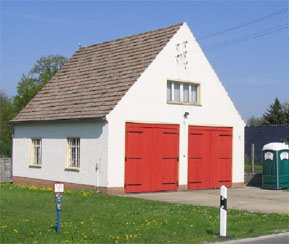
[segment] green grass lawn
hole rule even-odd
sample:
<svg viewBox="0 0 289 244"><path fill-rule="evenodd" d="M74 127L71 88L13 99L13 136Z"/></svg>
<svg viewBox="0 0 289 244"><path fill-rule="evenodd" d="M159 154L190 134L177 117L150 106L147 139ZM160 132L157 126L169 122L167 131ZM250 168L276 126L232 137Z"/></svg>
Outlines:
<svg viewBox="0 0 289 244"><path fill-rule="evenodd" d="M263 166L262 167L262 162L255 162L254 167L254 169L257 169L262 170ZM251 169L251 162L247 161L245 163L245 169Z"/></svg>
<svg viewBox="0 0 289 244"><path fill-rule="evenodd" d="M63 209L61 213L61 233L56 233L55 228L56 222L55 197L49 188L28 187L6 184L1 184L1 204L0 243L200 243L204 241L215 241L220 240L216 236L219 232L219 210L215 208L168 203L138 199L105 195L88 191L67 191L63 197ZM227 233L235 238L250 237L279 232L283 230L289 230L289 214L267 214L233 210L228 210L228 229Z"/></svg>

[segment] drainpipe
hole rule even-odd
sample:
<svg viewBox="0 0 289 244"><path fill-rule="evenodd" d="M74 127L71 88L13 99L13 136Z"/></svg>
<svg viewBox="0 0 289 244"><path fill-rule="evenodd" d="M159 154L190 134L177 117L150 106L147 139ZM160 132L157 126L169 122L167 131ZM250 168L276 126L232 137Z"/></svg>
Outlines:
<svg viewBox="0 0 289 244"><path fill-rule="evenodd" d="M13 183L13 150L14 134L14 126L12 129L11 148L11 154L10 158L11 158L10 174L10 183Z"/></svg>

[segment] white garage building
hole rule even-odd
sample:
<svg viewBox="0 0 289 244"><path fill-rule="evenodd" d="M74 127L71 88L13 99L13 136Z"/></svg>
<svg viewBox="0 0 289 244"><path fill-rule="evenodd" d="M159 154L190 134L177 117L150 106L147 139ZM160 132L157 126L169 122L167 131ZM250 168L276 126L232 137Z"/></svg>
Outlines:
<svg viewBox="0 0 289 244"><path fill-rule="evenodd" d="M208 61L186 23L183 23L161 29L81 48L74 54L62 68L17 116L11 121L14 127L13 150L13 183L51 186L54 181L64 182L68 188L97 189L110 194L121 193L216 188L221 185L234 186L243 186L244 178L244 123L222 84Z"/></svg>

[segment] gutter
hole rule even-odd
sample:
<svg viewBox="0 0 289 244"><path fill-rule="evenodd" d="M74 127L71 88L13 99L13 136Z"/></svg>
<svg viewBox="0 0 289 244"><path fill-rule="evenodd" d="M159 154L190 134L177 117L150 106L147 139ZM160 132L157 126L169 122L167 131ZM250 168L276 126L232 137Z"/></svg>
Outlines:
<svg viewBox="0 0 289 244"><path fill-rule="evenodd" d="M74 122L91 121L107 121L106 116L102 116L100 117L84 118L64 119L46 120L34 120L16 121L9 121L9 124L13 126L13 125L24 124L35 124L52 123L57 123Z"/></svg>

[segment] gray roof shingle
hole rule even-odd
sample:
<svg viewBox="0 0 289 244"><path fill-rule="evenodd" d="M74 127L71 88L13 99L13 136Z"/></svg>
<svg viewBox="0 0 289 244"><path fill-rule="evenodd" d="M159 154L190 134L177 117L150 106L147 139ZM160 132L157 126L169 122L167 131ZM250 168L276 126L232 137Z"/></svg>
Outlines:
<svg viewBox="0 0 289 244"><path fill-rule="evenodd" d="M183 23L176 25L115 40L81 48L70 58L58 72L26 106L11 122L47 121L79 119L94 119L103 117L109 113L125 94L138 78L155 58L177 31Z"/></svg>

